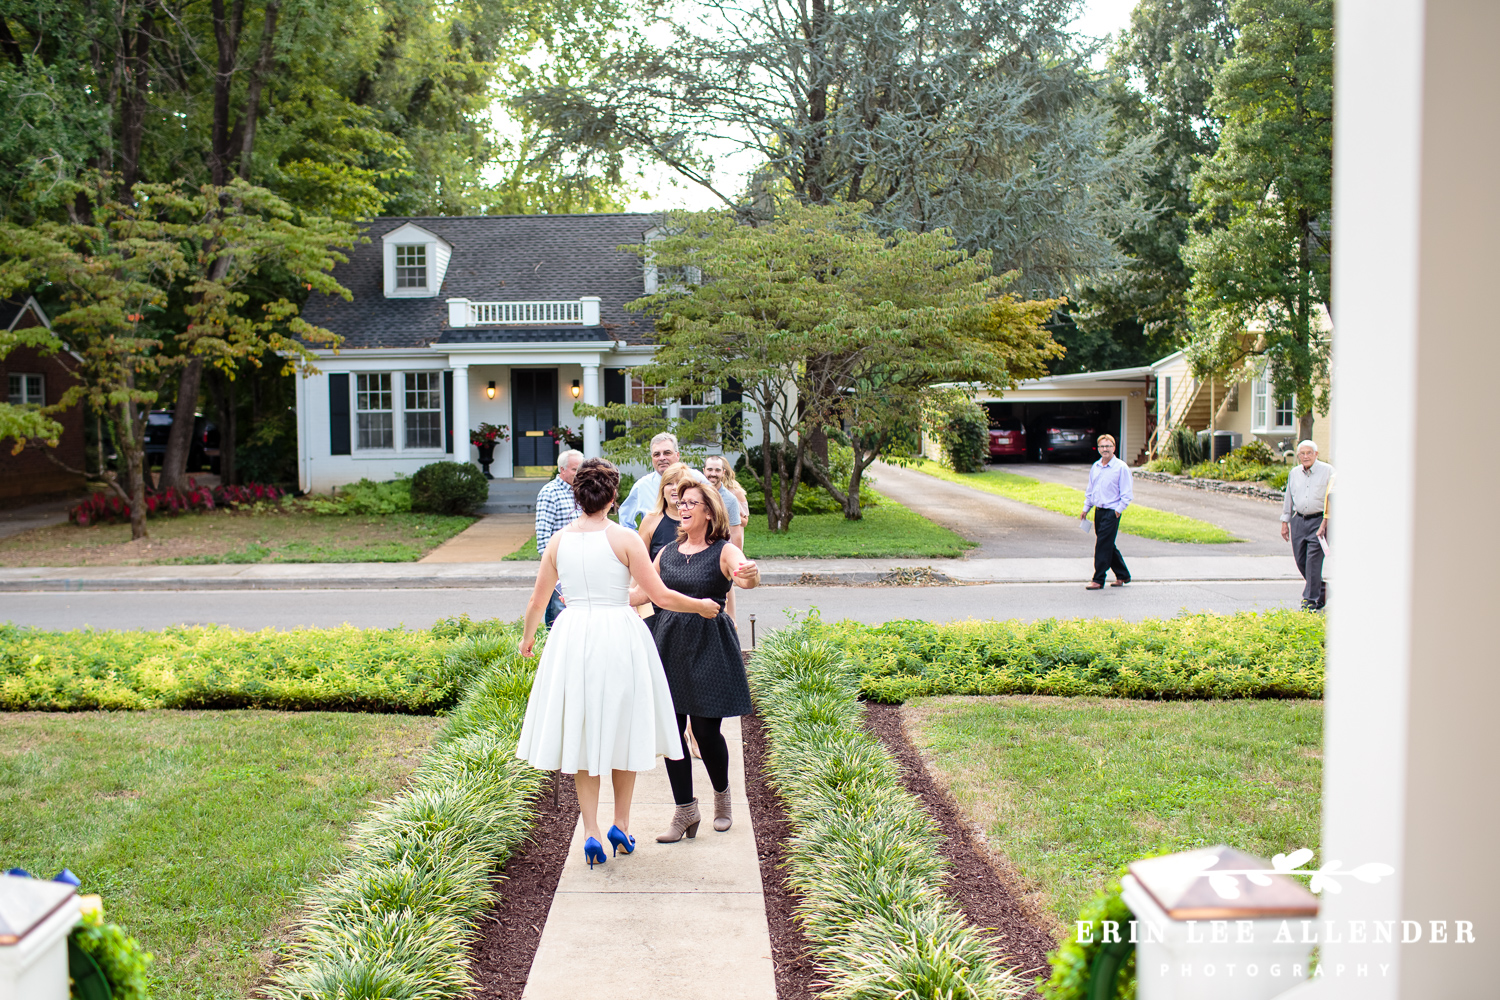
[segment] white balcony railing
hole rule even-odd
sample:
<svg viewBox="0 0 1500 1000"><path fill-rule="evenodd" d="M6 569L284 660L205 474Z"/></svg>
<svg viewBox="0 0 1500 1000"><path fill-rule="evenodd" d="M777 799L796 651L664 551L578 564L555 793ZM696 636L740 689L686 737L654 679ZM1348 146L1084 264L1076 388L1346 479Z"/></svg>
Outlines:
<svg viewBox="0 0 1500 1000"><path fill-rule="evenodd" d="M498 325L566 325L597 326L599 322L600 297L586 296L576 300L478 302L465 299L448 299L449 325L453 328Z"/></svg>

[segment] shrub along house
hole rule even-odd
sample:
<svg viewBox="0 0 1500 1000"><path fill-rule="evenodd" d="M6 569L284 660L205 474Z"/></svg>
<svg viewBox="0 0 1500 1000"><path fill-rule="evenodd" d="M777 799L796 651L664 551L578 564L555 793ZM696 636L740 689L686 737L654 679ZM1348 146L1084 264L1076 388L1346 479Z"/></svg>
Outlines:
<svg viewBox="0 0 1500 1000"><path fill-rule="evenodd" d="M305 304L304 318L343 337L339 350L316 350L318 372L297 380L299 479L303 490L320 491L364 478L385 480L439 460L473 461L468 432L483 422L509 426L511 439L496 448L493 472L496 477L551 475L559 447L548 431L559 426L580 430L586 456L600 455L604 429L598 420L573 417L574 403L643 402L647 389L629 370L650 360L651 318L624 310L625 304L656 289L655 267L618 247L650 240L660 216L622 213L524 216L377 218L363 230L368 241L356 247L333 275L354 294L352 301L316 294Z"/></svg>

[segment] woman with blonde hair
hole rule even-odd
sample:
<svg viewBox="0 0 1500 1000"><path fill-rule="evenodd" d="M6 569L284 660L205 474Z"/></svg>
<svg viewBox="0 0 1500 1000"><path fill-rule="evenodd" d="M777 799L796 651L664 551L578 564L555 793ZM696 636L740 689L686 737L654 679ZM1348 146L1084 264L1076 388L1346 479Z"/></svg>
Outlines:
<svg viewBox="0 0 1500 1000"><path fill-rule="evenodd" d="M699 617L702 628L676 609L662 608L652 630L670 687L680 735L690 722L714 791L714 830L727 831L732 824L728 748L720 729L722 718L747 715L753 711L738 634L733 622L722 614L712 622ZM674 544L663 545L654 562L666 586L689 596L712 599L721 609L733 586L750 589L759 583L758 569L729 538L728 514L715 488L690 481L678 487L679 530ZM695 836L701 819L693 789L692 762L684 753L683 758L666 762L676 807L670 828L656 839L667 844Z"/></svg>
<svg viewBox="0 0 1500 1000"><path fill-rule="evenodd" d="M680 484L693 481L693 472L685 463L676 462L663 471L653 507L642 520L638 530L642 539L646 544L653 561L662 547L676 539L679 521L676 503Z"/></svg>

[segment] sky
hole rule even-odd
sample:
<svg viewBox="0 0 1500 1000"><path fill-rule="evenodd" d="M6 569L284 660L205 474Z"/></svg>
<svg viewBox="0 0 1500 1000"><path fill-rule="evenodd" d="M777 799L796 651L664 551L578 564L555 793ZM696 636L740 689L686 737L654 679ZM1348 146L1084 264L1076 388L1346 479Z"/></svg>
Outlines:
<svg viewBox="0 0 1500 1000"><path fill-rule="evenodd" d="M637 194L626 205L626 211L647 212L675 209L700 210L721 207L723 203L707 190L681 178L672 171L656 166L648 166L644 172L645 176L636 181ZM1082 14L1072 25L1074 31L1083 35L1099 38L1117 32L1128 25L1130 13L1137 0L1084 0ZM743 178L755 165L756 159L753 153L730 154L716 158L716 186L728 193L737 194L743 186Z"/></svg>

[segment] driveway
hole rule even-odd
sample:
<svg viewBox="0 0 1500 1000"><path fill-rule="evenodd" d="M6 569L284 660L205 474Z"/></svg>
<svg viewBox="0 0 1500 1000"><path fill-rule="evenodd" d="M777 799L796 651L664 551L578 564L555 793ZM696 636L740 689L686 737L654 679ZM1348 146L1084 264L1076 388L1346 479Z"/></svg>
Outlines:
<svg viewBox="0 0 1500 1000"><path fill-rule="evenodd" d="M1091 555L1094 535L1079 528L1077 519L1000 497L965 485L950 483L910 470L878 463L871 470L876 480L876 489L915 511L980 544L966 558L1061 557ZM1223 544L1168 543L1121 533L1119 546L1128 563L1131 556L1290 555L1289 549L1279 539L1279 509L1263 501L1209 494L1200 497L1167 485L1136 481L1134 490L1139 503L1208 521L1247 541ZM1086 485L1088 467L1016 465L999 468L1040 479L1046 478L1082 489Z"/></svg>
<svg viewBox="0 0 1500 1000"><path fill-rule="evenodd" d="M33 529L66 522L69 508L78 503L81 498L76 497L68 499L50 501L0 511L0 538L10 537Z"/></svg>

